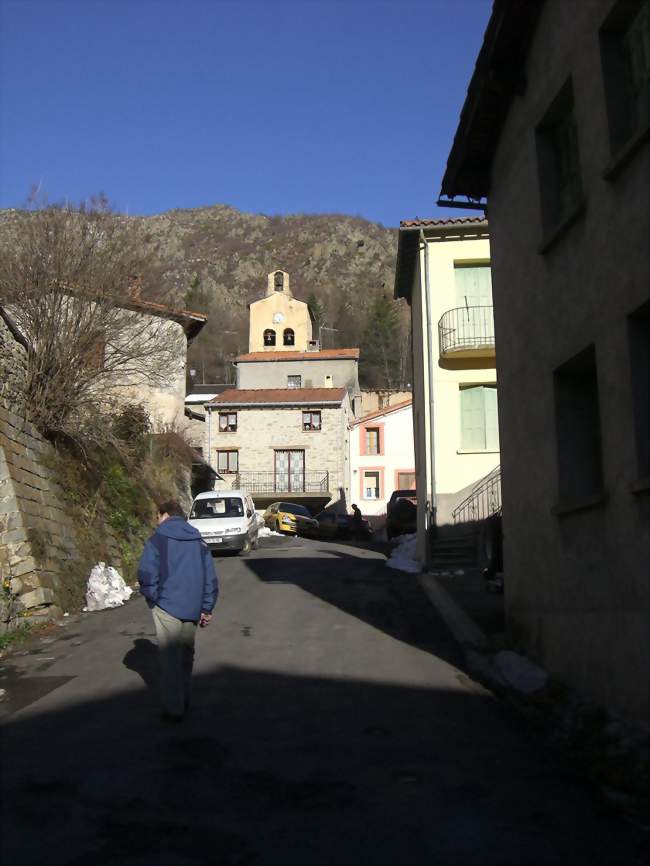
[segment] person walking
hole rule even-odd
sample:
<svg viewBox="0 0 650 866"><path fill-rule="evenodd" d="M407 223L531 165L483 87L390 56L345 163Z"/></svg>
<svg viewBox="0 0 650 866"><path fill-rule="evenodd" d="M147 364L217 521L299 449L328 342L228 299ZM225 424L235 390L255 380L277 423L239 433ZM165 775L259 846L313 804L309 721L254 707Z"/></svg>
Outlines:
<svg viewBox="0 0 650 866"><path fill-rule="evenodd" d="M363 536L363 517L361 511L357 504L352 504L352 508L353 512L350 523L352 537L357 539Z"/></svg>
<svg viewBox="0 0 650 866"><path fill-rule="evenodd" d="M163 712L162 717L164 721L181 722L190 703L190 687L197 627L205 627L209 624L218 595L218 580L210 551L197 530L186 522L184 513L178 502L168 500L158 506L158 527L146 543L138 567L138 577L140 589L152 612L159 650Z"/></svg>

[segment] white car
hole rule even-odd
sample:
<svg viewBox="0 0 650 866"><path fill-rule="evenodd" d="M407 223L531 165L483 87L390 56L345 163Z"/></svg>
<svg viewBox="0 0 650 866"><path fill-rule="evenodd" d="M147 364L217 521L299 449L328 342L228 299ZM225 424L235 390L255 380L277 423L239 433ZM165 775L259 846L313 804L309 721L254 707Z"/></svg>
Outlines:
<svg viewBox="0 0 650 866"><path fill-rule="evenodd" d="M248 493L242 490L216 490L199 494L193 501L188 522L198 530L211 551L235 551L244 555L257 546L258 540L259 525L253 501Z"/></svg>

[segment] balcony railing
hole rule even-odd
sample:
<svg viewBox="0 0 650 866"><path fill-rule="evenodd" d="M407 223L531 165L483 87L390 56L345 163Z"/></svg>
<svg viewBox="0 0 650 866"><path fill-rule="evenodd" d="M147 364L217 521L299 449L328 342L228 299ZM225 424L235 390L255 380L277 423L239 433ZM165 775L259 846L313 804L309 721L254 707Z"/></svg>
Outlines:
<svg viewBox="0 0 650 866"><path fill-rule="evenodd" d="M284 494L307 493L326 493L330 491L330 476L328 471L320 470L312 470L299 473L293 473L266 471L244 471L236 474L233 480L233 489L244 489L252 494Z"/></svg>
<svg viewBox="0 0 650 866"><path fill-rule="evenodd" d="M475 351L481 349L493 349L495 345L493 306L471 306L451 309L444 313L438 323L440 354Z"/></svg>
<svg viewBox="0 0 650 866"><path fill-rule="evenodd" d="M470 493L452 512L454 523L466 523L484 520L486 518L501 511L501 469L500 465L474 485Z"/></svg>

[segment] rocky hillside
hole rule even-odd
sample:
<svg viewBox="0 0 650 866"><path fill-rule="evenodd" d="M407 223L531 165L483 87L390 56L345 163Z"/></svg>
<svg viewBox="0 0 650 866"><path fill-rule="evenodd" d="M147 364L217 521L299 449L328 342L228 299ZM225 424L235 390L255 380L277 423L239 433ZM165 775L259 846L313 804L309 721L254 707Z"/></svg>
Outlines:
<svg viewBox="0 0 650 866"><path fill-rule="evenodd" d="M361 376L367 386L402 387L411 378L408 369L408 310L405 304L392 301L397 231L358 217L339 215L294 215L285 217L243 213L225 204L202 208L174 210L150 217L131 217L141 224L154 252L155 284L163 295L171 292L177 302L208 314L209 323L190 349L190 365L197 369L197 381L232 381L232 358L248 348L248 302L265 291L267 273L279 267L290 273L292 289L297 298L309 301L322 328L323 346L362 346Z"/></svg>

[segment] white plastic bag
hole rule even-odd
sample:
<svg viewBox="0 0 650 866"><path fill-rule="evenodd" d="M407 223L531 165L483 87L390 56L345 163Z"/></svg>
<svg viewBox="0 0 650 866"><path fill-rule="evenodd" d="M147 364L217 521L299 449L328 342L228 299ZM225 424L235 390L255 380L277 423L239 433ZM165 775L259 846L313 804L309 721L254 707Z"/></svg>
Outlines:
<svg viewBox="0 0 650 866"><path fill-rule="evenodd" d="M103 562L99 562L91 571L87 582L86 601L85 611L97 611L120 606L132 595L132 589L128 587L119 573L112 567L108 566Z"/></svg>

